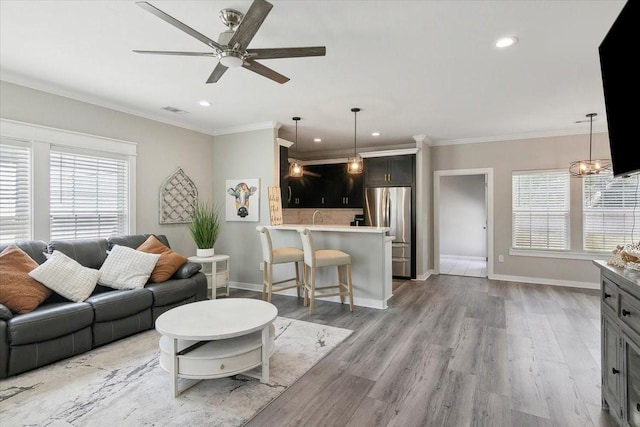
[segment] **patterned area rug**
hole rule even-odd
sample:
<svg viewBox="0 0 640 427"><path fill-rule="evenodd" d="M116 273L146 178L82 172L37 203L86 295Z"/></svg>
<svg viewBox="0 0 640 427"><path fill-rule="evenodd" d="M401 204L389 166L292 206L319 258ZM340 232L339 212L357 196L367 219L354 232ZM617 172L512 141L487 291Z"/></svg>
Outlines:
<svg viewBox="0 0 640 427"><path fill-rule="evenodd" d="M284 391L335 347L350 335L353 331L279 317L275 321L275 351L270 360L270 384L262 384L257 380L240 375L221 379L204 380L185 391L176 399L170 394L168 373L159 366L158 334L154 329L42 368L0 381L0 423L3 427L31 425L44 426L110 426L177 425L240 426L250 419L260 410Z"/></svg>

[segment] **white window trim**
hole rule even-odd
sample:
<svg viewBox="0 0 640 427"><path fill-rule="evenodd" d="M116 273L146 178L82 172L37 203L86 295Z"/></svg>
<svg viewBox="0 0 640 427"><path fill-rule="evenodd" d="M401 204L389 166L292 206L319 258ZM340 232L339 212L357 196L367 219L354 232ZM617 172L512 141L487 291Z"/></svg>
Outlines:
<svg viewBox="0 0 640 427"><path fill-rule="evenodd" d="M94 153L98 152L126 156L129 163L128 174L129 187L128 196L129 234L136 234L136 169L137 143L38 125L23 122L0 118L0 134L5 137L25 141L31 143L32 149L32 239L49 241L49 203L36 204L40 200L49 200L49 162L51 146L66 147L81 150L86 150Z"/></svg>

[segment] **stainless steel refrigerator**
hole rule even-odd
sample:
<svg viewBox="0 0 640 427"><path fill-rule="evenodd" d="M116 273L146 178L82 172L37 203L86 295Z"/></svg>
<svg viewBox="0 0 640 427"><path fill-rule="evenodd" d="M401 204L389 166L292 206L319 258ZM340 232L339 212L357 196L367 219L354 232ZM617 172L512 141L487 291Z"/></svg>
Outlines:
<svg viewBox="0 0 640 427"><path fill-rule="evenodd" d="M395 236L392 245L392 275L400 277L411 277L411 209L411 187L379 187L365 189L365 201L364 212L366 225L385 227L391 227L390 235Z"/></svg>

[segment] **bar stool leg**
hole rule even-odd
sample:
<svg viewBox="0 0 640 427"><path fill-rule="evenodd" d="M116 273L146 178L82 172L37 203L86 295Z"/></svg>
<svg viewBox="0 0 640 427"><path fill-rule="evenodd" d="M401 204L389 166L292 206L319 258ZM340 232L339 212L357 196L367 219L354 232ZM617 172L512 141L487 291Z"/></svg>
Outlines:
<svg viewBox="0 0 640 427"><path fill-rule="evenodd" d="M341 303L342 304L344 304L344 298L345 294L343 290L344 283L343 281L344 271L344 267L343 265L339 265L337 266L338 276L338 290Z"/></svg>
<svg viewBox="0 0 640 427"><path fill-rule="evenodd" d="M266 262L263 262L262 282L262 300L265 300L266 296L266 289L268 281L268 277L267 276L268 272L267 269L268 267Z"/></svg>
<svg viewBox="0 0 640 427"><path fill-rule="evenodd" d="M315 297L315 268L310 268L311 272L310 273L310 279L311 291L309 309L310 309L309 314L313 314L314 309Z"/></svg>
<svg viewBox="0 0 640 427"><path fill-rule="evenodd" d="M305 307L307 306L309 301L308 288L308 273L307 266L304 262L303 265L303 276L304 296L303 304Z"/></svg>
<svg viewBox="0 0 640 427"><path fill-rule="evenodd" d="M354 303L353 300L352 280L351 269L351 264L347 264L346 268L347 276L347 282L348 290L350 305L350 311L353 312Z"/></svg>
<svg viewBox="0 0 640 427"><path fill-rule="evenodd" d="M271 302L272 297L272 293L273 273L273 264L269 264L269 275L268 292L268 296L267 301L270 302Z"/></svg>
<svg viewBox="0 0 640 427"><path fill-rule="evenodd" d="M301 296L301 285L299 274L299 269L298 262L294 262L295 273L295 277L296 289L298 298L302 297Z"/></svg>

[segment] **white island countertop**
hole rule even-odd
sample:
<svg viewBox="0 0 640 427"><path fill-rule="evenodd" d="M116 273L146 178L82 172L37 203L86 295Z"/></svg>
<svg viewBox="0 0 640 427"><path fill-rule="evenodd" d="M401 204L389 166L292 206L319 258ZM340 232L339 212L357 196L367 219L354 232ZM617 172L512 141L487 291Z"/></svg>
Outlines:
<svg viewBox="0 0 640 427"><path fill-rule="evenodd" d="M272 226L267 226L268 229L279 230L288 230L295 231L299 228L304 227L309 229L312 231L338 232L359 233L387 233L390 231L390 227L360 226L336 225L328 225L318 224L314 225L308 224L282 224L284 225Z"/></svg>

